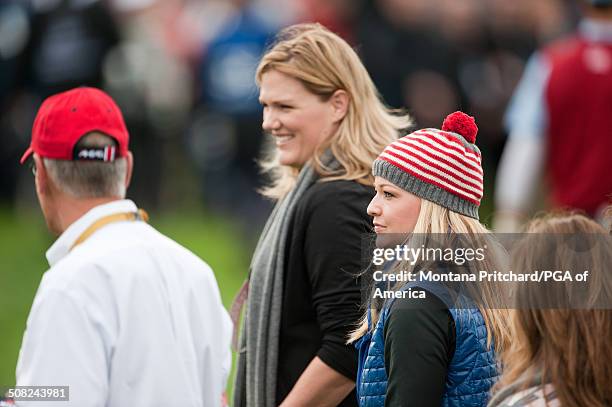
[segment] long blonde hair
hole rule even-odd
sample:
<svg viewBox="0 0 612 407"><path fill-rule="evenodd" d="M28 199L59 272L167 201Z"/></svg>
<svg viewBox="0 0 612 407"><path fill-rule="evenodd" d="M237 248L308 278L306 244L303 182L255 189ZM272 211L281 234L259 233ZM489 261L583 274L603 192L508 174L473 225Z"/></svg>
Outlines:
<svg viewBox="0 0 612 407"><path fill-rule="evenodd" d="M422 199L419 215L412 235L421 237L431 234L443 235L449 232L463 234L479 241L479 247L488 246L488 255L482 260L475 260L470 263L470 270L497 270L503 262L502 256L506 252L491 237L490 231L475 219L452 211L428 200ZM506 309L495 309L492 304L500 304L494 297L496 292L494 284L483 280L479 285L479 299L477 306L483 317L487 328L487 337L489 345L493 339L495 351L499 352L507 346L510 340L509 313ZM351 335L349 342L357 340L369 330L373 330L379 317L376 307L371 307L362 318L358 327ZM371 324L368 324L367 313L370 312ZM398 289L403 283L399 282L393 289Z"/></svg>
<svg viewBox="0 0 612 407"><path fill-rule="evenodd" d="M324 181L328 181L340 179L357 181L368 185L372 185L371 164L385 146L397 138L402 130L409 128L412 123L408 115L400 111L390 109L383 104L376 88L356 53L344 40L321 25L316 23L293 25L280 32L275 43L262 58L256 72L256 81L259 86L263 75L272 69L299 80L308 90L326 101L338 90L343 90L349 95L349 104L346 115L338 127L337 132L316 149L311 161L314 169ZM265 196L275 199L283 197L294 185L298 173L297 169L279 164L277 152L273 151L260 163L264 173L270 176L272 183L261 191ZM322 154L328 148L340 165L340 170L328 168L321 161Z"/></svg>
<svg viewBox="0 0 612 407"><path fill-rule="evenodd" d="M513 339L511 346L502 353L504 372L495 389L520 381L527 387L532 378L540 375L544 381L553 385L562 407L603 407L612 405L612 309L540 309L537 304L543 295L550 295L534 284L525 286L518 294L519 307L513 311L512 325ZM589 282L587 301L606 299L609 303L612 293L612 286L608 274L612 258L612 242L605 229L584 215L552 215L532 221L527 230L531 233L552 234L578 234L583 243L596 242L578 256L564 244L556 245L553 253L543 237L526 238L513 253L512 268L531 270L552 259L562 270L583 270L587 267L598 271L590 276L596 280ZM555 285L553 295L560 294L562 298L571 297L572 286L568 285ZM590 298L594 292L598 298ZM550 235L545 238L551 240Z"/></svg>

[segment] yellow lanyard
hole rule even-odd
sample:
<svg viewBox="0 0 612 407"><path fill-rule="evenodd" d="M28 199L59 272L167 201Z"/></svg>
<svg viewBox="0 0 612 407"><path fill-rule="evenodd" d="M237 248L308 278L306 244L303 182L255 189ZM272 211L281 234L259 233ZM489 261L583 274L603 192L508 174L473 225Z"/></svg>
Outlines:
<svg viewBox="0 0 612 407"><path fill-rule="evenodd" d="M91 225L78 237L69 250L70 251L78 245L82 243L98 230L103 227L111 223L123 221L141 221L148 222L149 216L143 209L138 209L137 212L127 212L114 214L103 217L99 219Z"/></svg>

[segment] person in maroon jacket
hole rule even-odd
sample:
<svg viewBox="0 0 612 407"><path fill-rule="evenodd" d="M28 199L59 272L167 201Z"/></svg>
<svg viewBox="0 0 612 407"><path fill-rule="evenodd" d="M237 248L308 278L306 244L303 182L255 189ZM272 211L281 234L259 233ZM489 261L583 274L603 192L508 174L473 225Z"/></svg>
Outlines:
<svg viewBox="0 0 612 407"><path fill-rule="evenodd" d="M604 208L612 202L612 176L609 157L612 146L610 119L612 115L612 0L583 0L585 16L575 33L536 52L531 58L514 96L506 116L509 138L501 161L497 179L496 196L497 215L495 221L497 229L501 231L515 231L528 208L541 168L545 169L549 183L551 205L556 208L577 209L597 219L602 217Z"/></svg>

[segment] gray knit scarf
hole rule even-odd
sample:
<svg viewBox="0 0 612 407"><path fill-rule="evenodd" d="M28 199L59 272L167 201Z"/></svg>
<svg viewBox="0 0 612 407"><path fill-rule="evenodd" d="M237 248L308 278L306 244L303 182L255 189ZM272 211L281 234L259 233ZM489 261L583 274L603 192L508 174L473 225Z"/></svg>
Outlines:
<svg viewBox="0 0 612 407"><path fill-rule="evenodd" d="M276 386L280 323L283 293L284 269L286 243L290 240L289 233L289 226L297 205L307 189L316 181L317 175L310 165L306 165L301 170L294 188L281 200L277 203L264 228L257 245L250 266L250 276L244 321L240 341L234 392L233 407L272 407L276 405Z"/></svg>

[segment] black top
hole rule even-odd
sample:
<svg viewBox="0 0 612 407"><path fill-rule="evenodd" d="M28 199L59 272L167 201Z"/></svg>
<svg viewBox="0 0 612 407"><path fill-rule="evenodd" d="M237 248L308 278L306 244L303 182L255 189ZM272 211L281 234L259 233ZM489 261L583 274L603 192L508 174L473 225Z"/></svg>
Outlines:
<svg viewBox="0 0 612 407"><path fill-rule="evenodd" d="M353 345L346 345L349 332L355 328L361 315L360 304L360 283L356 275L362 271L361 256L361 242L364 234L371 231L371 219L366 213L367 206L374 195L374 189L352 181L334 181L330 182L318 182L309 188L297 206L290 228L284 275L284 286L280 334L277 386L277 402L284 400L315 355L333 369L354 381L357 369L357 353ZM354 390L339 406L358 406Z"/></svg>
<svg viewBox="0 0 612 407"><path fill-rule="evenodd" d="M449 310L438 297L426 291L426 299L397 299L392 306L384 330L385 367L388 375L388 384L385 402L385 407L417 407L440 406L445 390L446 374L454 353L456 340L455 325Z"/></svg>

